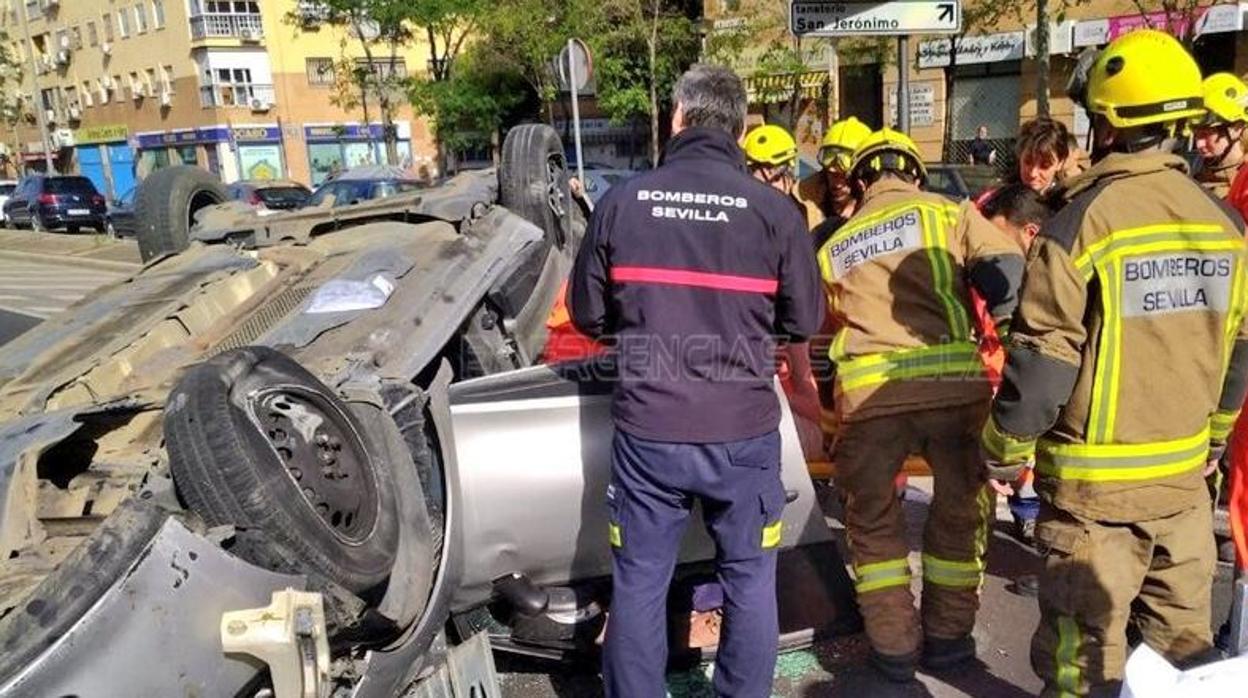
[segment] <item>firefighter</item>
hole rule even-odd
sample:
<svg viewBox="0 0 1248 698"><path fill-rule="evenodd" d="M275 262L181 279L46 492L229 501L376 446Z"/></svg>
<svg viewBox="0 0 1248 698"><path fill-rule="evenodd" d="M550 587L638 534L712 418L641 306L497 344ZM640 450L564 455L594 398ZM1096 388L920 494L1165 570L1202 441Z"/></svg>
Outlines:
<svg viewBox="0 0 1248 698"><path fill-rule="evenodd" d="M1244 216L1248 217L1248 167L1245 167L1245 152L1243 142L1248 115L1248 88L1241 79L1230 73L1216 73L1205 79L1202 85L1202 92L1207 115L1194 131L1196 148L1202 159L1202 166L1196 177L1206 188L1217 196L1225 199Z"/></svg>
<svg viewBox="0 0 1248 698"><path fill-rule="evenodd" d="M777 649L776 564L786 497L780 474L780 405L774 390L775 335L797 342L816 331L824 313L823 292L801 211L781 193L749 177L738 141L743 133L747 101L743 82L727 68L695 65L676 82L671 137L661 166L613 187L596 208L572 272L569 295L573 321L587 336L612 336L619 370L613 404L612 480L607 491L613 594L604 650L603 673L607 696L626 698L663 696L667 648L667 593L685 526L696 501L717 547L718 580L724 593L724 621L713 683L717 695L763 698L770 695Z"/></svg>
<svg viewBox="0 0 1248 698"><path fill-rule="evenodd" d="M744 138L743 147L749 171L757 179L788 195L792 195L795 182L795 172L798 156L796 140L785 129L779 126L766 124L750 130Z"/></svg>
<svg viewBox="0 0 1248 698"><path fill-rule="evenodd" d="M816 248L853 214L856 201L849 183L848 174L854 151L864 138L871 134L871 129L854 116L832 123L826 132L819 151L820 171L801 181L798 187L798 198L806 207L808 225L814 234Z"/></svg>
<svg viewBox="0 0 1248 698"><path fill-rule="evenodd" d="M836 363L835 400L839 424L833 453L836 486L846 495L846 523L856 577L856 588L875 667L891 681L911 681L920 658L930 668L946 668L974 659L975 645L972 636L993 499L982 478L976 437L989 405L990 391L972 329L969 285L983 293L992 317L1001 322L1012 313L1024 260L1016 244L994 228L968 201L958 205L939 195L918 189L927 174L914 141L900 132L885 128L865 138L851 161L850 176L861 203L856 214L821 247L818 258L831 303L835 329L830 358ZM922 453L930 463L936 480L935 496L924 534L922 623L915 608L902 509L892 483L910 453Z"/></svg>
<svg viewBox="0 0 1248 698"><path fill-rule="evenodd" d="M1031 660L1048 696L1116 694L1123 675L1129 623L1147 644L1173 661L1191 660L1210 650L1210 586L1214 565L1211 506L1203 474L1220 452L1243 402L1248 378L1248 337L1243 328L1245 255L1241 218L1188 177L1186 162L1171 152L1187 122L1203 116L1200 69L1176 39L1160 31L1139 30L1114 40L1093 62L1077 91L1093 122L1093 167L1068 183L1065 207L1046 225L1031 247L1020 307L1012 323L1003 382L982 435L989 477L1003 490L1033 458L1041 510L1034 537L1045 555L1040 587L1041 622L1033 638Z"/></svg>

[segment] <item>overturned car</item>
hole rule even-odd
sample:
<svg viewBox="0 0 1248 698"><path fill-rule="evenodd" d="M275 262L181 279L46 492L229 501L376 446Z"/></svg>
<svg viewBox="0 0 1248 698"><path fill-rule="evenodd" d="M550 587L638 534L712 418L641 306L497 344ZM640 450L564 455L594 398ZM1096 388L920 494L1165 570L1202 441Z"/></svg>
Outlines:
<svg viewBox="0 0 1248 698"><path fill-rule="evenodd" d="M138 205L140 243L148 265L130 279L104 288L0 350L0 696L201 695L398 695L420 684L421 695L469 695L462 681L485 680L488 650L454 660L454 646L483 631L518 650L548 656L591 649L602 626L610 572L603 493L609 472L609 387L590 370L570 373L534 365L544 341L546 317L572 262L584 224L572 211L562 145L551 128L524 125L509 132L500 167L387 199L259 216L225 200L218 184L193 167L161 170L146 181ZM789 494L785 547L829 543L790 419L785 415L785 481ZM844 575L832 550L831 565L800 561L812 573L789 578L835 590L827 575ZM691 531L682 559L694 567L714 556L704 531ZM850 603L824 594L823 598L830 618Z"/></svg>

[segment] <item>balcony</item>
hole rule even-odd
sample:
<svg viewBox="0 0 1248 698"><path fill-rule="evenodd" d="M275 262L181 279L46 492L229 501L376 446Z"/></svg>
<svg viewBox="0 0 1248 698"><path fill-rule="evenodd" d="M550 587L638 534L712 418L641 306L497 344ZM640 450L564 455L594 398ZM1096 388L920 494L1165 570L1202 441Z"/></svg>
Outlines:
<svg viewBox="0 0 1248 698"><path fill-rule="evenodd" d="M274 86L270 84L242 83L220 83L201 86L201 102L204 107L209 108L239 107L252 109L254 111L266 111L275 104L275 93Z"/></svg>
<svg viewBox="0 0 1248 698"><path fill-rule="evenodd" d="M244 40L260 40L263 36L263 25L260 14L204 13L190 17L192 40L198 40L214 38L228 38Z"/></svg>

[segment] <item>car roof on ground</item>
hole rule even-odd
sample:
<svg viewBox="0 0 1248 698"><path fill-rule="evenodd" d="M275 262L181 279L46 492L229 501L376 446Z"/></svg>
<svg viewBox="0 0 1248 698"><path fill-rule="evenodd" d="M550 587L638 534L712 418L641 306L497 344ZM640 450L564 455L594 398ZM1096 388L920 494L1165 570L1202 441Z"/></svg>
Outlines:
<svg viewBox="0 0 1248 698"><path fill-rule="evenodd" d="M268 180L241 180L230 186L248 186L262 188L289 187L297 187L306 188L308 186L294 180L278 179L270 179Z"/></svg>

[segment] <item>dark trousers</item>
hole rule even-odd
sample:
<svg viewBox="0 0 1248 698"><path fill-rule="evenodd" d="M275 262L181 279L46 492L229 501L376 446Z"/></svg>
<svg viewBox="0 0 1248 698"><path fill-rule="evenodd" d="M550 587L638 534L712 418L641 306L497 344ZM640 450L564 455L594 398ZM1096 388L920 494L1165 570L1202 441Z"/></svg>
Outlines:
<svg viewBox="0 0 1248 698"><path fill-rule="evenodd" d="M644 440L617 430L613 445L613 477L608 492L613 553L613 595L605 643L603 666L606 695L615 698L662 698L665 694L664 675L668 657L666 599L685 528L695 500L701 502L704 520L717 546L717 574L724 593L723 621L714 679L716 695L746 698L765 698L770 695L778 641L775 572L785 494L780 475L780 439L778 431L742 441L708 444L667 443Z"/></svg>

